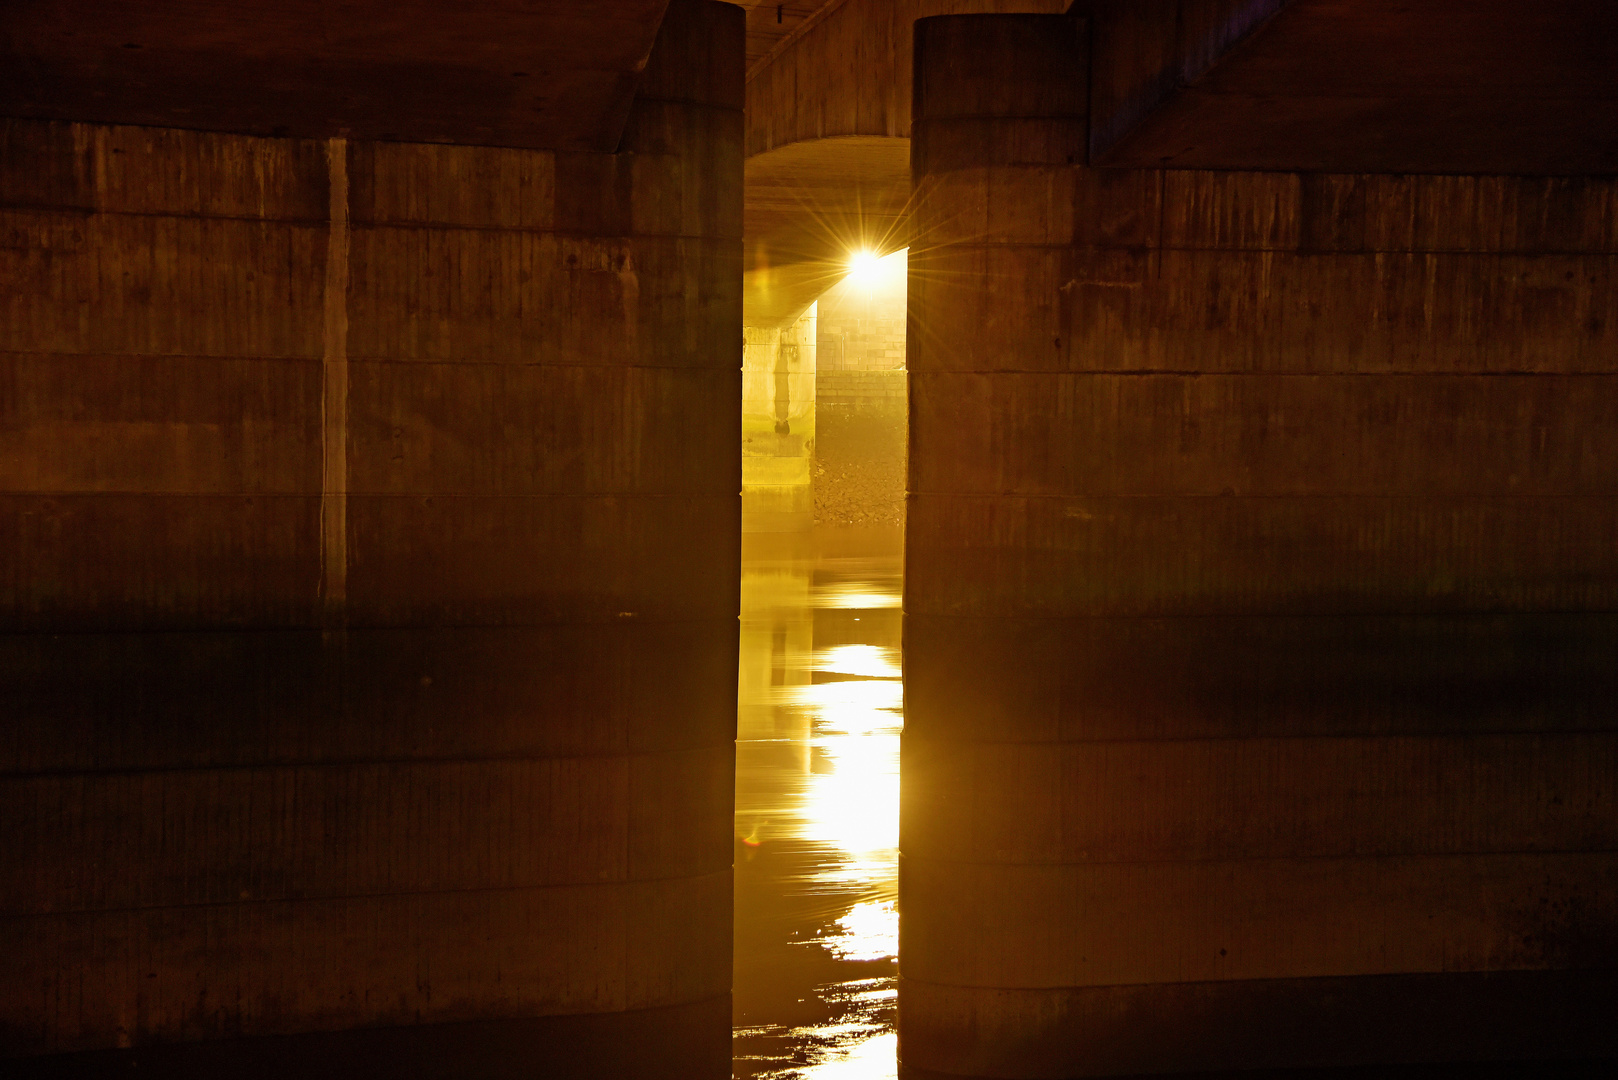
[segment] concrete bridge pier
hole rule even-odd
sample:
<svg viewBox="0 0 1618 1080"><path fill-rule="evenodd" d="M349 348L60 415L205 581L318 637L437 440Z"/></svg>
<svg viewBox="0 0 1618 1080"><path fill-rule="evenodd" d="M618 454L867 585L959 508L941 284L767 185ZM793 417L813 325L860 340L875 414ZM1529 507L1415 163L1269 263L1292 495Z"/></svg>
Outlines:
<svg viewBox="0 0 1618 1080"><path fill-rule="evenodd" d="M732 802L738 587L743 12L727 4L674 0L639 80L616 152L249 135L55 119L0 120L0 823L0 1073L49 1075L501 1077L545 1075L728 1077ZM473 144L482 118L450 113Z"/></svg>
<svg viewBox="0 0 1618 1080"><path fill-rule="evenodd" d="M918 22L912 159L918 236L910 271L911 438L905 611L907 700L902 838L901 1059L914 1076L1063 1077L1289 1067L1611 1056L1618 1052L1618 720L1612 706L1618 651L1618 245L1611 178L1095 169L1086 166L1086 24L1056 16L956 16Z"/></svg>

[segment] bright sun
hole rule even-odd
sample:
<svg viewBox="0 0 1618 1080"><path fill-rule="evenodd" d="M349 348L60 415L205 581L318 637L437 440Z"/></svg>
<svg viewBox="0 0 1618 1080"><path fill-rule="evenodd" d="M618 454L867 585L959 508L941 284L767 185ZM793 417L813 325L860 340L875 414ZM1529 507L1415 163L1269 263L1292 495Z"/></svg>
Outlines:
<svg viewBox="0 0 1618 1080"><path fill-rule="evenodd" d="M865 287L873 287L880 276L881 257L870 250L862 250L851 254L849 261L849 278L856 283Z"/></svg>

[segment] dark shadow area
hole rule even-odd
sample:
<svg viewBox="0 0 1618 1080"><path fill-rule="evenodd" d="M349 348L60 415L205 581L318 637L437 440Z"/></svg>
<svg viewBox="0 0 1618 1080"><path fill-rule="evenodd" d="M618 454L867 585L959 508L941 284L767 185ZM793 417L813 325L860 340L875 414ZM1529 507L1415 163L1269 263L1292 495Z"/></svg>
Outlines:
<svg viewBox="0 0 1618 1080"><path fill-rule="evenodd" d="M722 1080L730 1075L729 998L688 1005L625 1013L380 1028L203 1042L7 1061L5 1075L13 1080L108 1080L115 1077L149 1077L171 1080L387 1080L407 1076L415 1080Z"/></svg>

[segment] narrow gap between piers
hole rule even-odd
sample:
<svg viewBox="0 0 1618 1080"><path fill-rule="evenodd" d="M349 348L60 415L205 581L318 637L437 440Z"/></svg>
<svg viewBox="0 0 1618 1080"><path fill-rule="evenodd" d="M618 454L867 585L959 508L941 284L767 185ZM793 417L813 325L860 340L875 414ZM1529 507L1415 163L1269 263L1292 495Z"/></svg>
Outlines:
<svg viewBox="0 0 1618 1080"><path fill-rule="evenodd" d="M883 1080L895 1076L898 910L899 737L903 722L901 639L902 549L907 433L905 348L907 254L859 251L813 304L785 325L748 326L744 358L743 525L736 788L734 1076L748 1080Z"/></svg>

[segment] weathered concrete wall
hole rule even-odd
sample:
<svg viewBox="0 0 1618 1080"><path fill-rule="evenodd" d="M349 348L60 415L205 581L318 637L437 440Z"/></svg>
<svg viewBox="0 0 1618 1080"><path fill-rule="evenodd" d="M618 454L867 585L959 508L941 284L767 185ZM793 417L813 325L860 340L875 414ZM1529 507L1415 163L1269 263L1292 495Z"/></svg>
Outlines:
<svg viewBox="0 0 1618 1080"><path fill-rule="evenodd" d="M162 129L7 120L0 177L0 673L6 699L0 733L0 1058L274 1035L239 1054L150 1058L153 1068L232 1074L530 1075L572 1045L642 1052L656 1069L728 1077L730 863L738 553L742 12L722 4L678 0L670 10L617 155L253 138ZM316 1033L392 1025L446 1025L375 1041L354 1061ZM630 1036L643 1019L676 1042L642 1045Z"/></svg>
<svg viewBox="0 0 1618 1080"><path fill-rule="evenodd" d="M1149 113L1205 74L1231 49L1282 9L1289 0L1078 0L1066 10L1070 16L1084 17L1091 31L1087 151L1092 162L1107 152Z"/></svg>
<svg viewBox="0 0 1618 1080"><path fill-rule="evenodd" d="M910 287L911 455L907 534L901 1054L911 1069L1009 1078L1614 1053L1614 970L1618 963L1618 721L1612 709L1618 637L1618 186L1612 180L1087 170L1083 24L1008 15L920 23L914 158L918 225L937 245L912 257Z"/></svg>
<svg viewBox="0 0 1618 1080"><path fill-rule="evenodd" d="M905 254L896 253L861 271L850 274L821 298L816 392L819 427L815 448L815 518L818 525L833 527L898 527L903 524L906 432L906 374L904 367L906 312Z"/></svg>
<svg viewBox="0 0 1618 1080"><path fill-rule="evenodd" d="M820 319L818 328L819 356L818 373L823 376L831 372L858 372L891 371L903 368L906 330L906 278L905 255L897 253L862 271L848 274L824 294L819 301Z"/></svg>
<svg viewBox="0 0 1618 1080"><path fill-rule="evenodd" d="M817 402L820 406L894 410L903 416L907 373L901 368L881 371L857 370L820 371L816 378Z"/></svg>
<svg viewBox="0 0 1618 1080"><path fill-rule="evenodd" d="M275 4L145 3L138 0L33 0L0 6L0 116L210 130L278 137L372 139L609 152L617 148L668 0L494 0L450 10L439 0L280 0Z"/></svg>
<svg viewBox="0 0 1618 1080"><path fill-rule="evenodd" d="M1112 167L1373 173L1608 175L1618 172L1618 8L1605 0L1563 0L1529 5L1513 0L1111 0L1079 0L1093 16L1091 163Z"/></svg>

